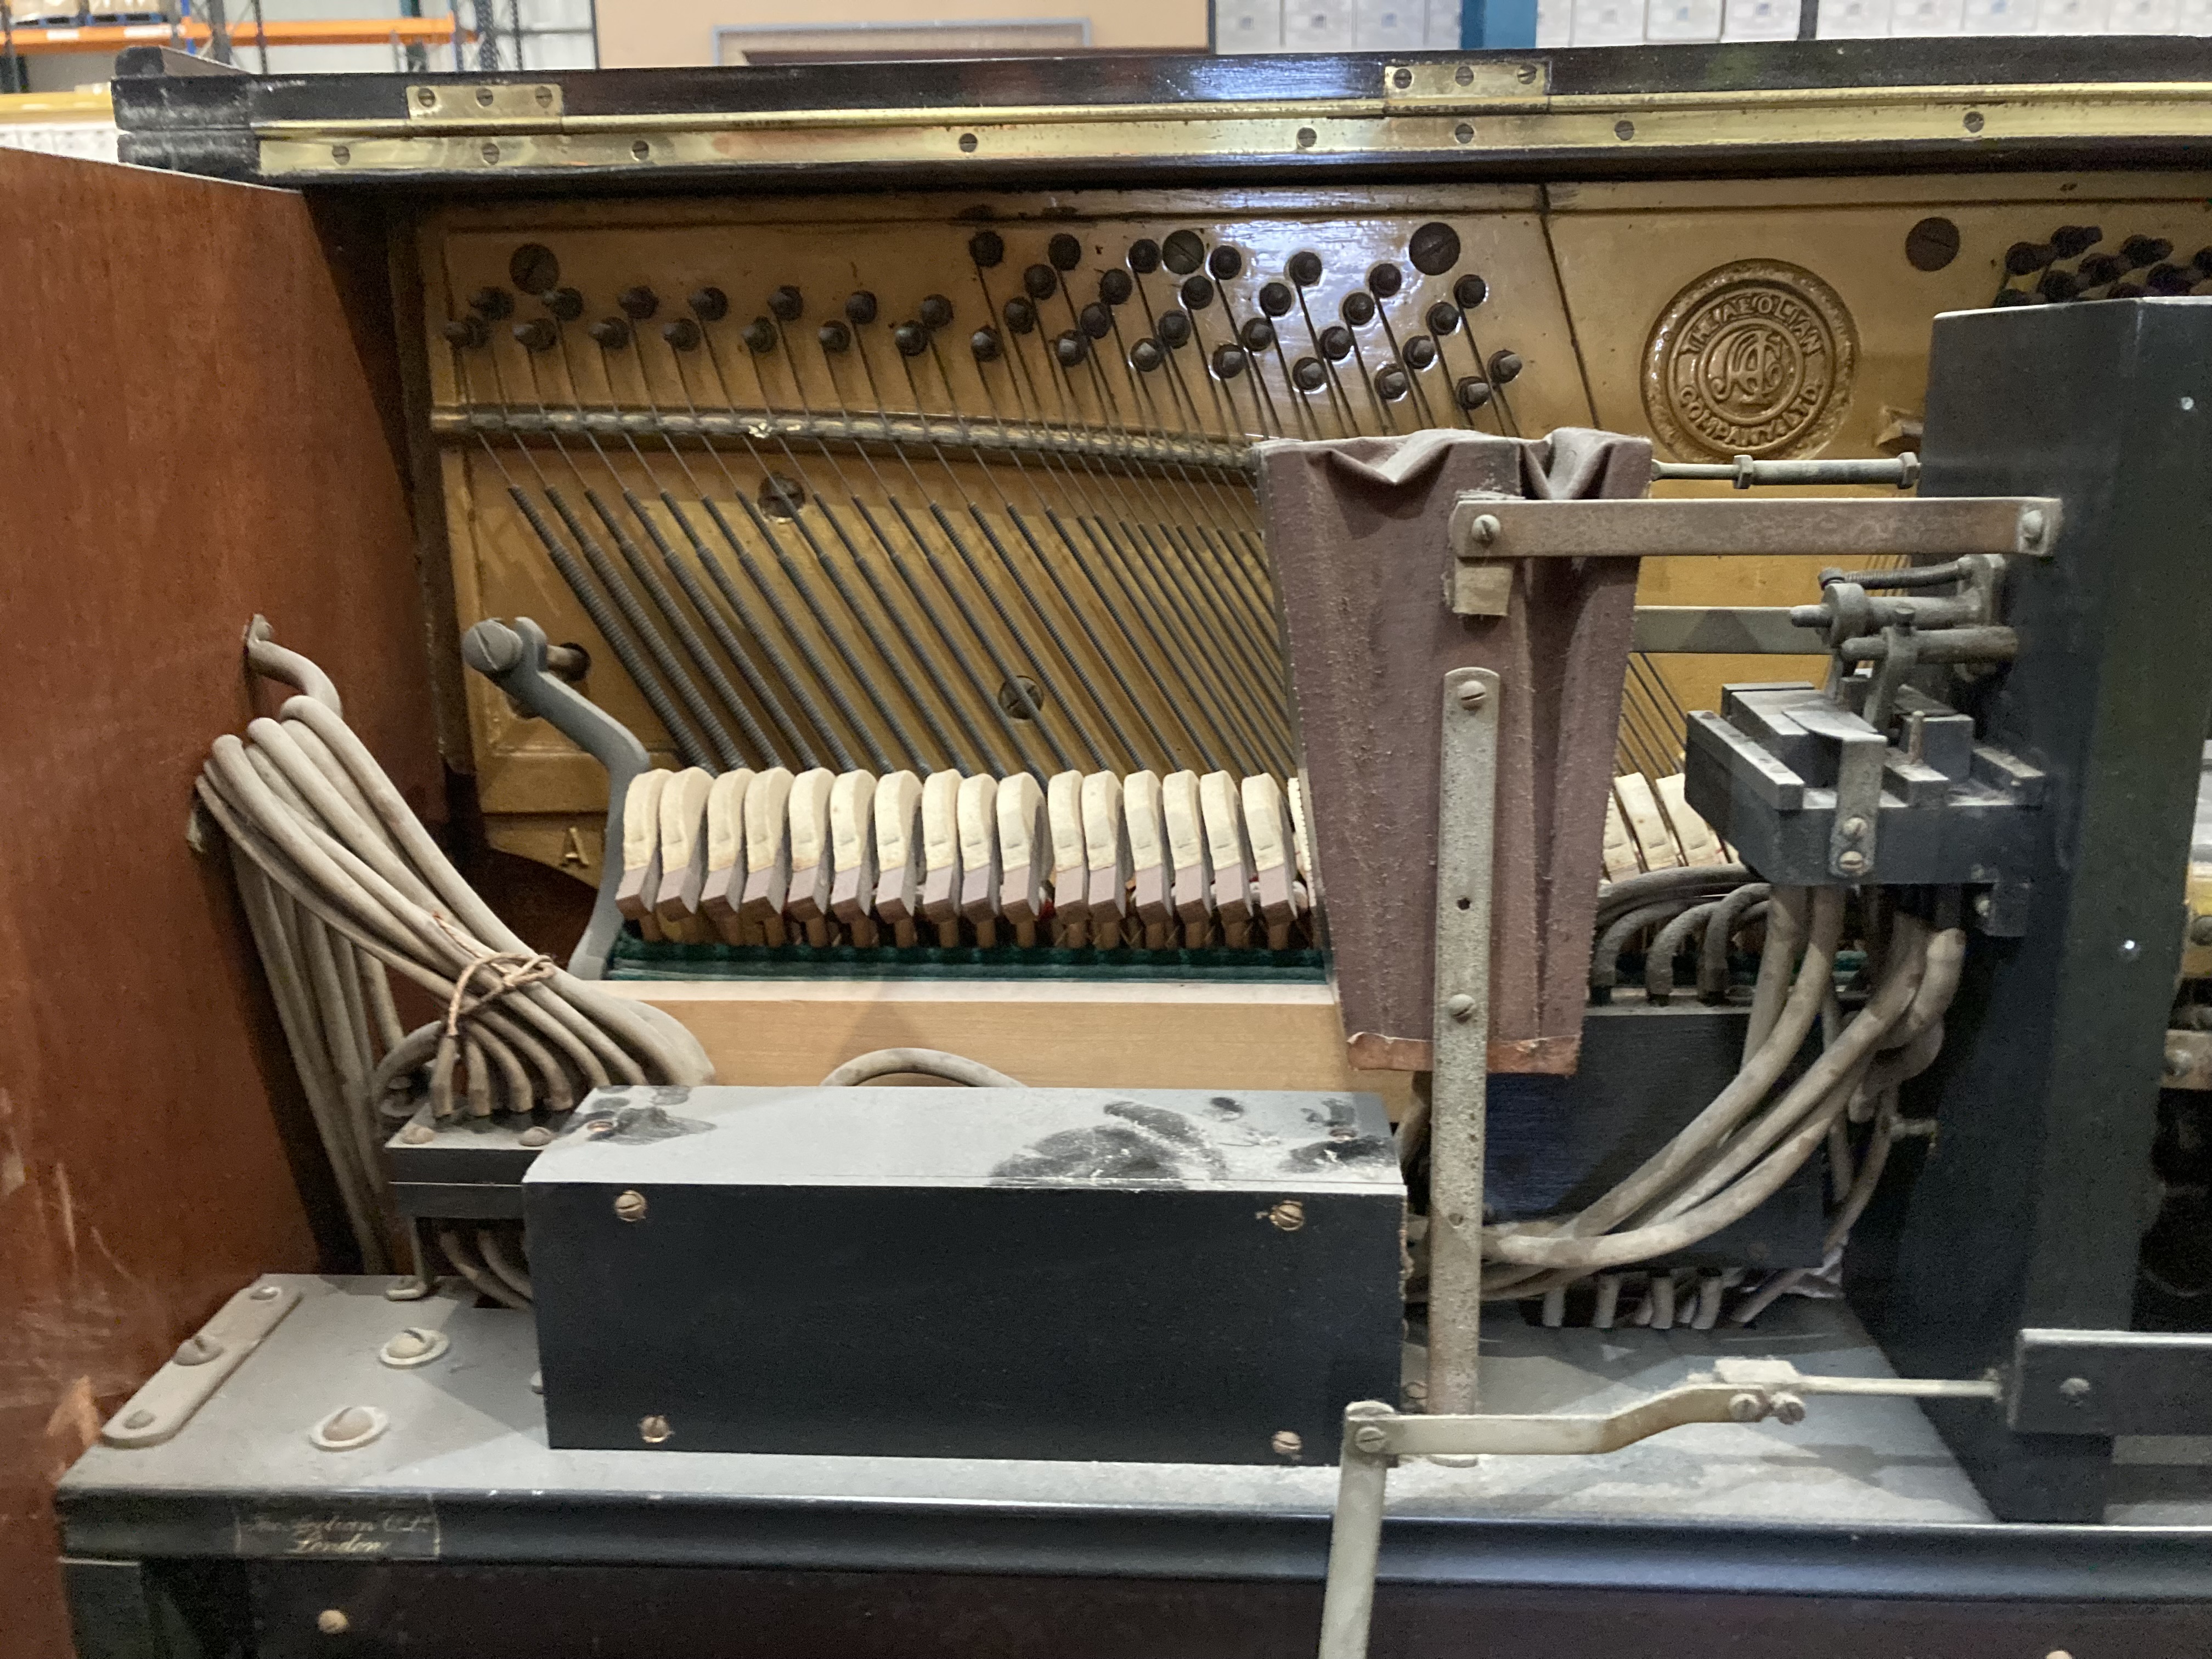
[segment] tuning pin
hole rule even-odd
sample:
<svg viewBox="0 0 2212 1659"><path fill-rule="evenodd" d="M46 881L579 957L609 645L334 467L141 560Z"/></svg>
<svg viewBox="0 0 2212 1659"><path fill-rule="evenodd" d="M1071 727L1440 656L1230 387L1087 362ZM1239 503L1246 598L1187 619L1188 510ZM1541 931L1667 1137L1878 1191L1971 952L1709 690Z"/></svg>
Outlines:
<svg viewBox="0 0 2212 1659"><path fill-rule="evenodd" d="M1269 318L1279 318L1287 313L1296 304L1296 295L1288 285L1279 281L1271 281L1261 287L1256 298L1261 312Z"/></svg>
<svg viewBox="0 0 2212 1659"><path fill-rule="evenodd" d="M969 343L971 354L979 363L997 361L1001 355L1002 346L1000 337L995 330L986 326L971 334Z"/></svg>
<svg viewBox="0 0 2212 1659"><path fill-rule="evenodd" d="M1214 248L1207 259L1207 270L1217 281L1231 281L1243 272L1244 260L1242 252L1235 246L1224 244Z"/></svg>
<svg viewBox="0 0 2212 1659"><path fill-rule="evenodd" d="M1025 269L1023 277L1023 289L1031 299L1041 301L1051 297L1058 291L1059 276L1050 265L1035 263Z"/></svg>
<svg viewBox="0 0 2212 1659"><path fill-rule="evenodd" d="M1292 283L1301 289L1314 286L1321 280L1324 270L1323 262L1318 254L1310 251L1301 251L1292 255L1286 265L1286 274Z"/></svg>
<svg viewBox="0 0 2212 1659"><path fill-rule="evenodd" d="M1099 301L1107 306L1117 307L1125 303L1132 297L1134 290L1134 281L1127 270L1116 267L1110 268L1101 273L1098 287Z"/></svg>
<svg viewBox="0 0 2212 1659"><path fill-rule="evenodd" d="M892 338L896 349L903 357L919 356L929 348L930 331L919 321L907 321L896 325L892 331Z"/></svg>
<svg viewBox="0 0 2212 1659"><path fill-rule="evenodd" d="M2130 281L2115 282L2107 289L2105 297L2111 300L2128 300L2145 297L2147 290L2142 283Z"/></svg>
<svg viewBox="0 0 2212 1659"><path fill-rule="evenodd" d="M955 314L952 302L943 295L931 295L922 299L918 308L919 319L925 327L934 331L950 326Z"/></svg>
<svg viewBox="0 0 2212 1659"><path fill-rule="evenodd" d="M1150 239L1141 239L1131 245L1127 256L1127 263L1129 269L1139 276L1148 275L1158 270L1162 263L1162 251L1158 243Z"/></svg>
<svg viewBox="0 0 2212 1659"><path fill-rule="evenodd" d="M2014 276L2027 276L2048 267L2057 256L2057 249L2051 244L2020 241L2010 246L2004 257L2004 266L2008 274Z"/></svg>
<svg viewBox="0 0 2212 1659"><path fill-rule="evenodd" d="M787 323L796 321L803 313L804 303L800 291L795 287L787 284L779 286L769 294L766 302L771 314L779 321Z"/></svg>
<svg viewBox="0 0 2212 1659"><path fill-rule="evenodd" d="M1005 244L1002 236L994 230L980 230L970 237L968 246L971 262L981 269L994 268L1001 263L1005 256Z"/></svg>
<svg viewBox="0 0 2212 1659"><path fill-rule="evenodd" d="M1394 363L1384 366L1376 375L1376 390L1385 400L1395 402L1406 398L1410 387L1409 377L1402 368Z"/></svg>
<svg viewBox="0 0 2212 1659"><path fill-rule="evenodd" d="M643 285L635 285L623 290L617 297L617 306L633 321L647 320L654 315L659 307L659 298L651 288Z"/></svg>
<svg viewBox="0 0 2212 1659"><path fill-rule="evenodd" d="M1165 361L1165 349L1157 339L1146 337L1139 339L1131 348L1130 362L1139 372L1147 374L1157 371Z"/></svg>
<svg viewBox="0 0 2212 1659"><path fill-rule="evenodd" d="M587 331L595 343L604 349L618 349L626 347L631 340L631 327L627 319L617 317L607 317L589 325Z"/></svg>
<svg viewBox="0 0 2212 1659"><path fill-rule="evenodd" d="M2083 287L2102 286L2118 280L2129 267L2122 258L2112 254L2098 254L2083 258L2077 268L2077 273Z"/></svg>
<svg viewBox="0 0 2212 1659"><path fill-rule="evenodd" d="M1291 369L1292 382L1300 392L1310 393L1322 390L1328 383L1328 374L1325 367L1318 359L1310 356L1299 358Z"/></svg>
<svg viewBox="0 0 2212 1659"><path fill-rule="evenodd" d="M1418 228L1408 240L1408 258L1418 271L1431 276L1441 276L1458 263L1462 250L1458 233L1449 225L1441 222L1430 222Z"/></svg>
<svg viewBox="0 0 2212 1659"><path fill-rule="evenodd" d="M852 334L847 325L840 321L831 320L822 325L817 331L817 343L825 352L842 353L848 349L852 343Z"/></svg>
<svg viewBox="0 0 2212 1659"><path fill-rule="evenodd" d="M1404 276L1402 269L1393 262L1382 262L1373 266L1368 273L1366 285L1369 291L1378 299L1389 299L1397 295L1403 287Z"/></svg>
<svg viewBox="0 0 2212 1659"><path fill-rule="evenodd" d="M467 304L488 323L501 320L512 314L514 307L514 298L507 290L495 287L485 287L476 290L470 297Z"/></svg>
<svg viewBox="0 0 2212 1659"><path fill-rule="evenodd" d="M1437 359L1438 349L1434 340L1426 335L1416 334L1407 338L1402 346L1401 356L1406 364L1413 370L1418 371L1430 367Z"/></svg>
<svg viewBox="0 0 2212 1659"><path fill-rule="evenodd" d="M1340 324L1328 325L1322 331L1317 343L1322 356L1332 362L1341 362L1352 353L1354 342L1351 330Z"/></svg>
<svg viewBox="0 0 2212 1659"><path fill-rule="evenodd" d="M1462 323L1462 313L1458 307L1450 301L1437 301L1430 306L1425 314L1425 320L1431 332L1439 337L1450 335L1457 331Z"/></svg>
<svg viewBox="0 0 2212 1659"><path fill-rule="evenodd" d="M2034 294L2027 290L2007 288L2000 290L1995 297L1993 303L1996 307L2002 307L2033 303L2036 297Z"/></svg>
<svg viewBox="0 0 2212 1659"><path fill-rule="evenodd" d="M1469 376L1458 380L1455 389L1455 398L1462 409L1471 411L1481 408L1491 401L1493 391L1488 382L1476 377Z"/></svg>
<svg viewBox="0 0 2212 1659"><path fill-rule="evenodd" d="M1057 271L1063 272L1073 270L1082 262L1083 252L1079 240L1073 235L1065 233L1054 234L1048 245L1048 258Z"/></svg>
<svg viewBox="0 0 2212 1659"><path fill-rule="evenodd" d="M1187 309L1194 312L1205 309L1212 302L1215 291L1212 281L1202 275L1193 275L1185 279L1179 290L1182 304Z"/></svg>
<svg viewBox="0 0 2212 1659"><path fill-rule="evenodd" d="M1171 233L1162 246L1162 262L1171 274L1186 277L1199 271L1205 262L1206 251L1202 238L1188 228Z"/></svg>
<svg viewBox="0 0 2212 1659"><path fill-rule="evenodd" d="M1090 342L1080 331L1072 330L1062 332L1054 341L1054 353L1060 363L1066 368L1073 368L1082 362L1089 354Z"/></svg>
<svg viewBox="0 0 2212 1659"><path fill-rule="evenodd" d="M536 319L514 325L512 330L513 337L531 352L541 352L552 349L557 342L558 333L553 324L544 319Z"/></svg>
<svg viewBox="0 0 2212 1659"><path fill-rule="evenodd" d="M574 321L580 316L584 308L584 300L580 291L571 287L560 287L542 295L542 302L552 318L562 322Z"/></svg>
<svg viewBox="0 0 2212 1659"><path fill-rule="evenodd" d="M856 326L864 326L872 324L878 315L878 300L872 291L856 290L845 301L844 310L847 319Z"/></svg>
<svg viewBox="0 0 2212 1659"><path fill-rule="evenodd" d="M1374 319L1377 308L1373 296L1364 290L1356 290L1346 295L1340 307L1340 313L1345 321L1356 328L1364 326Z"/></svg>
<svg viewBox="0 0 2212 1659"><path fill-rule="evenodd" d="M489 332L483 319L480 315L449 320L443 325L441 331L446 341L456 349L480 348L488 343Z"/></svg>
<svg viewBox="0 0 2212 1659"><path fill-rule="evenodd" d="M1273 348L1276 341L1276 331L1273 324L1265 317L1255 316L1246 319L1239 331L1239 338L1246 349L1255 352L1264 351Z"/></svg>
<svg viewBox="0 0 2212 1659"><path fill-rule="evenodd" d="M1489 290L1485 278L1469 272L1456 279L1453 289L1453 297L1458 307L1464 310L1473 310L1481 306L1487 300Z"/></svg>
<svg viewBox="0 0 2212 1659"><path fill-rule="evenodd" d="M1113 315L1109 308L1103 304L1094 302L1083 307L1079 314L1078 322L1082 332L1092 339L1102 339L1114 329Z"/></svg>
<svg viewBox="0 0 2212 1659"><path fill-rule="evenodd" d="M2053 232L2050 240L2058 258L2075 258L2104 239L2101 228L2092 226L2063 226Z"/></svg>
<svg viewBox="0 0 2212 1659"><path fill-rule="evenodd" d="M1224 381L1233 380L1242 374L1246 365L1245 353L1236 345L1224 344L1217 349L1212 357L1212 366L1216 378Z"/></svg>
<svg viewBox="0 0 2212 1659"><path fill-rule="evenodd" d="M2080 280L2074 273L2054 268L2044 272L2038 284L2037 292L2045 300L2054 301L2069 301L2078 296L2081 287Z"/></svg>
<svg viewBox="0 0 2212 1659"><path fill-rule="evenodd" d="M728 313L729 302L726 295L717 287L706 286L694 291L689 297L688 307L702 323L713 323L723 319Z"/></svg>
<svg viewBox="0 0 2212 1659"><path fill-rule="evenodd" d="M775 350L778 338L778 332L774 325L766 317L757 317L744 329L742 337L748 348L756 355L768 355Z"/></svg>
<svg viewBox="0 0 2212 1659"><path fill-rule="evenodd" d="M2170 264L2160 264L2151 269L2146 277L2146 285L2149 292L2164 296L2186 295L2200 278L2192 268L2178 267Z"/></svg>
<svg viewBox="0 0 2212 1659"><path fill-rule="evenodd" d="M1492 354L1487 363L1488 378L1494 386L1502 386L1511 382L1522 371L1522 362L1516 354L1509 349L1501 349Z"/></svg>
<svg viewBox="0 0 2212 1659"><path fill-rule="evenodd" d="M1036 307L1028 300L1020 296L1009 297L1002 307L1002 314L1007 328L1017 336L1025 336L1036 331L1038 319Z"/></svg>
<svg viewBox="0 0 2212 1659"><path fill-rule="evenodd" d="M1164 311L1158 318L1157 326L1158 338L1170 349L1180 348L1190 340L1194 327L1188 316L1182 311Z"/></svg>
<svg viewBox="0 0 2212 1659"><path fill-rule="evenodd" d="M679 351L689 351L697 348L702 337L699 325L691 318L671 319L661 330L664 340L673 349Z"/></svg>
<svg viewBox="0 0 2212 1659"><path fill-rule="evenodd" d="M2197 251L2191 258L2191 267L2199 274L2199 280L2212 279L2212 246L2207 246Z"/></svg>

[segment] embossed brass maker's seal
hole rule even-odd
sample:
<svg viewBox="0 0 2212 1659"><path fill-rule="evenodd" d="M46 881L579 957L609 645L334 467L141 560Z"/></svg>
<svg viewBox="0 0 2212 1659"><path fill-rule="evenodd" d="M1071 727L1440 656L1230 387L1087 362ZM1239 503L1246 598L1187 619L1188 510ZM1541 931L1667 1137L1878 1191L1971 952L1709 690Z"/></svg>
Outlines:
<svg viewBox="0 0 2212 1659"><path fill-rule="evenodd" d="M1850 314L1835 292L1809 270L1776 260L1735 262L1706 273L1676 295L1658 319L1645 350L1644 402L1655 435L1677 455L1774 457L1815 452L1832 437L1847 410L1858 343Z"/></svg>

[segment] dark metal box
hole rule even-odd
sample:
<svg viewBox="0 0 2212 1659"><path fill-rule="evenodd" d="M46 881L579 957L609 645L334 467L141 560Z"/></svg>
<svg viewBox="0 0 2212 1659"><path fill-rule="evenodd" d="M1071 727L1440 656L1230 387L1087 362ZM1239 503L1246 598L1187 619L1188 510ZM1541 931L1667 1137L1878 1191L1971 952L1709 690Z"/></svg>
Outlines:
<svg viewBox="0 0 2212 1659"><path fill-rule="evenodd" d="M1027 1089L700 1087L599 1093L523 1180L550 1436L555 1447L1222 1462L1333 1462L1346 1403L1399 1394L1403 1190L1381 1103L1368 1095Z"/></svg>

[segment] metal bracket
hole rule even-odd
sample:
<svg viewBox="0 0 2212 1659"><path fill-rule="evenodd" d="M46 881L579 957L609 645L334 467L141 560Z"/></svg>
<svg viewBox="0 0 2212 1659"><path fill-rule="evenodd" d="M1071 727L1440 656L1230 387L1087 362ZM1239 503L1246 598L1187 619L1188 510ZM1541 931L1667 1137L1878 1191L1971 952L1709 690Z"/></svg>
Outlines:
<svg viewBox="0 0 2212 1659"><path fill-rule="evenodd" d="M2007 1413L2008 1425L2018 1433L2100 1436L2200 1436L2212 1433L2212 1334L2057 1328L2027 1328L2019 1332Z"/></svg>
<svg viewBox="0 0 2212 1659"><path fill-rule="evenodd" d="M625 802L630 781L652 765L643 744L624 726L556 676L548 665L548 641L542 629L531 619L519 617L511 626L489 618L471 627L461 642L464 662L494 682L526 711L542 718L600 763L607 773L610 793L599 887L592 914L568 963L568 971L582 979L604 978L606 961L624 921L616 902Z"/></svg>
<svg viewBox="0 0 2212 1659"><path fill-rule="evenodd" d="M298 1288L265 1280L240 1291L177 1351L176 1354L142 1386L101 1430L101 1443L118 1449L137 1449L161 1444L175 1436L237 1367L301 1299Z"/></svg>
<svg viewBox="0 0 2212 1659"><path fill-rule="evenodd" d="M1437 836L1431 1139L1430 1264L1428 1400L1437 1411L1471 1411L1477 1398L1490 989L1491 921L1500 681L1491 670L1465 667L1443 676Z"/></svg>
<svg viewBox="0 0 2212 1659"><path fill-rule="evenodd" d="M1626 499L1556 501L1492 499L1471 493L1460 497L1451 514L1449 535L1454 553L1466 558L1818 556L1856 565L1885 556L1953 557L1974 552L2046 556L2056 540L2061 507L2056 499L2019 497L1866 497Z"/></svg>
<svg viewBox="0 0 2212 1659"><path fill-rule="evenodd" d="M563 112L563 93L559 84L543 82L416 83L406 88L406 109L410 126L446 131L509 131L523 128L550 128L559 123Z"/></svg>
<svg viewBox="0 0 2212 1659"><path fill-rule="evenodd" d="M1862 881L1873 877L1876 836L1888 744L1883 734L1861 718L1823 702L1806 702L1790 711L1797 724L1808 732L1837 744L1836 797L1830 837L1828 866L1830 872L1847 881Z"/></svg>

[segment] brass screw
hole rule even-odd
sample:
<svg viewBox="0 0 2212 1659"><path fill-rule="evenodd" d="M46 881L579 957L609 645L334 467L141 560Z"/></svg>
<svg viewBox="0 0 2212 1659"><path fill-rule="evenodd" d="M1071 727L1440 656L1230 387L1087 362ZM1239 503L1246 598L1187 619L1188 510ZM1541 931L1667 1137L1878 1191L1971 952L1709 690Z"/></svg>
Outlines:
<svg viewBox="0 0 2212 1659"><path fill-rule="evenodd" d="M550 86L541 85L535 89L535 100L541 108L550 108L553 96L553 90Z"/></svg>
<svg viewBox="0 0 2212 1659"><path fill-rule="evenodd" d="M336 164L343 165L349 162L350 158L349 146L342 143L331 146L331 158Z"/></svg>
<svg viewBox="0 0 2212 1659"><path fill-rule="evenodd" d="M495 143L488 141L483 144L480 153L484 162L489 165L495 165L499 161L501 152L499 147Z"/></svg>
<svg viewBox="0 0 2212 1659"><path fill-rule="evenodd" d="M1300 1230L1305 1223L1305 1213L1302 1202L1297 1200L1281 1200L1262 1213L1262 1217L1279 1230L1288 1232Z"/></svg>
<svg viewBox="0 0 2212 1659"><path fill-rule="evenodd" d="M651 1414L642 1419L640 1424L641 1437L647 1443L658 1445L672 1438L672 1430L666 1417L658 1414Z"/></svg>
<svg viewBox="0 0 2212 1659"><path fill-rule="evenodd" d="M1413 78L1411 70L1401 67L1395 70L1393 74L1393 81L1395 87L1401 90L1410 88Z"/></svg>
<svg viewBox="0 0 2212 1659"><path fill-rule="evenodd" d="M437 100L435 89L428 86L417 88L416 95L417 103L425 109L434 108Z"/></svg>
<svg viewBox="0 0 2212 1659"><path fill-rule="evenodd" d="M647 1207L647 1200L642 1194L634 1189L627 1189L617 1195L614 1202L614 1212L620 1219L625 1222L638 1222L645 1218Z"/></svg>
<svg viewBox="0 0 2212 1659"><path fill-rule="evenodd" d="M1285 1457L1297 1457L1303 1452L1303 1438L1297 1432L1285 1430L1276 1431L1271 1437L1270 1444L1273 1453Z"/></svg>
<svg viewBox="0 0 2212 1659"><path fill-rule="evenodd" d="M488 86L477 88L475 94L476 100L481 107L489 107L494 103L495 95L493 89Z"/></svg>
<svg viewBox="0 0 2212 1659"><path fill-rule="evenodd" d="M1471 680L1463 684L1458 688L1457 699L1462 708L1471 712L1480 708L1487 701L1487 689L1479 681Z"/></svg>
<svg viewBox="0 0 2212 1659"><path fill-rule="evenodd" d="M319 1613L316 1620L316 1626L319 1632L331 1637L343 1634L349 1629L349 1619L344 1612L337 1608L328 1608Z"/></svg>

